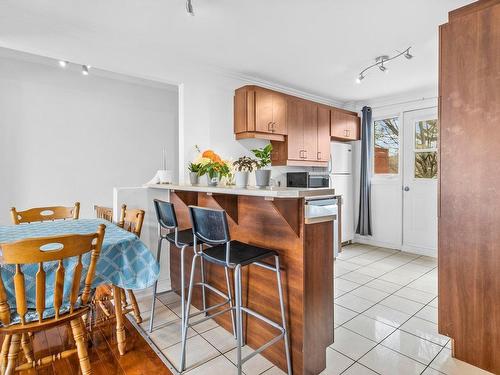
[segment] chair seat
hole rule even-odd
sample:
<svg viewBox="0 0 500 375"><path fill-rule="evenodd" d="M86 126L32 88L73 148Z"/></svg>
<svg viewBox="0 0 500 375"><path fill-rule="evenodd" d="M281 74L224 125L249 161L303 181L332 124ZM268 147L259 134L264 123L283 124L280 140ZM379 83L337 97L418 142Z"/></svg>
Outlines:
<svg viewBox="0 0 500 375"><path fill-rule="evenodd" d="M230 264L237 265L245 266L265 258L278 255L276 251L247 244L237 241L230 241L230 245L231 249L230 254ZM222 265L226 265L226 244L222 245L219 245L205 249L202 255L204 259L210 262Z"/></svg>
<svg viewBox="0 0 500 375"><path fill-rule="evenodd" d="M194 242L193 233L191 228L187 229L178 231L178 244L182 246L193 246ZM166 238L170 243L175 244L175 234L176 233L172 232L166 235ZM197 243L199 244L203 243L199 240L197 240Z"/></svg>

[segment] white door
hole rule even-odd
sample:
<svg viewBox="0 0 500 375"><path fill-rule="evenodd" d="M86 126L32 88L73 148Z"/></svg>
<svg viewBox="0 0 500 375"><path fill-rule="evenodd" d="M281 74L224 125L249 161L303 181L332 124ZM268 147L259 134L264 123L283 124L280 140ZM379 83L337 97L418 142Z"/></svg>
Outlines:
<svg viewBox="0 0 500 375"><path fill-rule="evenodd" d="M432 256L437 255L437 160L438 135L437 112L436 108L404 112L404 154L403 197L403 251L410 251Z"/></svg>

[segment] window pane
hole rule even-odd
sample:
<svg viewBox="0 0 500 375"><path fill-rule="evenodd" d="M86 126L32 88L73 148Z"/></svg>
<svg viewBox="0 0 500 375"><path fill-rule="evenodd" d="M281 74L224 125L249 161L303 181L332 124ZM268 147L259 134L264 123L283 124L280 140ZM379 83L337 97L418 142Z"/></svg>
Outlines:
<svg viewBox="0 0 500 375"><path fill-rule="evenodd" d="M437 178L437 170L438 166L437 159L437 152L415 152L415 178Z"/></svg>
<svg viewBox="0 0 500 375"><path fill-rule="evenodd" d="M399 162L399 119L397 117L374 121L374 174L398 174Z"/></svg>
<svg viewBox="0 0 500 375"><path fill-rule="evenodd" d="M430 149L437 148L437 143L438 131L437 120L436 119L432 120L419 121L415 123L415 149Z"/></svg>

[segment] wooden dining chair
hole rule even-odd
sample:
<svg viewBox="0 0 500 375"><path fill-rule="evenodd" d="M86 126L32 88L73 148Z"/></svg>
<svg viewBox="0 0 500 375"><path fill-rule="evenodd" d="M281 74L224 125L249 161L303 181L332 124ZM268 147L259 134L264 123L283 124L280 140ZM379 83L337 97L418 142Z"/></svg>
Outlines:
<svg viewBox="0 0 500 375"><path fill-rule="evenodd" d="M94 210L96 217L97 218L104 219L111 222L113 221L113 209L109 207L94 205Z"/></svg>
<svg viewBox="0 0 500 375"><path fill-rule="evenodd" d="M96 233L81 235L68 235L25 239L10 243L0 244L3 265L11 265L15 271L13 282L15 306L10 304L4 282L8 280L9 274L5 268L1 268L0 287L0 333L5 334L0 354L0 373L9 375L19 371L43 368L60 359L64 359L74 354L78 355L81 370L84 375L92 374L87 348L87 336L85 327L82 321L82 316L88 313L90 308L91 287L105 232L105 225L100 224ZM35 360L29 334L57 326L67 325L69 322L77 348L70 349ZM26 293L26 282L31 279L24 275L28 266L38 266L34 279L35 285L35 307L28 308ZM46 282L52 278L47 276L46 268L47 262L57 262L57 268L54 273L53 290L45 291L52 286ZM21 346L29 362L16 364ZM82 258L86 253L90 253L89 267L83 265ZM76 263L74 269L65 269L71 257ZM46 295L53 295L53 304L47 306ZM67 292L69 296L64 295L64 284L72 285Z"/></svg>
<svg viewBox="0 0 500 375"><path fill-rule="evenodd" d="M135 319L138 324L142 323L142 319L139 307L135 295L132 290L125 291L124 289L115 287L110 291L108 286L108 292L101 292L97 294L95 303L99 306L104 315L103 320L109 320L116 316L116 308L114 313L107 308L106 301L112 298L116 301L118 297L121 302L121 307L122 315L132 312ZM120 217L118 222L116 225L140 237L144 219L145 211L140 209L127 209L127 207L124 203L121 208ZM99 210L95 209L96 215L102 214L104 210ZM124 355L124 348L119 348L120 354ZM109 217L102 217L109 221L113 221ZM115 295L116 291L119 291L119 296ZM127 299L127 294L130 302Z"/></svg>
<svg viewBox="0 0 500 375"><path fill-rule="evenodd" d="M13 224L17 225L23 223L28 223L37 222L58 220L75 219L79 219L80 203L76 202L73 207L56 206L32 208L24 211L17 211L15 207L11 207L11 215Z"/></svg>

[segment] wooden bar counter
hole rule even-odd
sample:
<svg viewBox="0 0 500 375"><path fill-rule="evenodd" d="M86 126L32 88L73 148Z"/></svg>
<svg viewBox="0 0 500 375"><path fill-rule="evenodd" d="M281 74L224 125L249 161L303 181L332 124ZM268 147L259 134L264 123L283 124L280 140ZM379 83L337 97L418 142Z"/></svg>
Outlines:
<svg viewBox="0 0 500 375"><path fill-rule="evenodd" d="M300 375L318 375L326 366L326 347L333 343L333 228L332 217L319 217L306 224L304 204L308 196L334 195L334 189L295 189L281 188L264 190L251 188L245 189L192 186L153 185L150 188L166 189L165 200L167 196L175 206L181 229L191 228L187 206L193 205L223 209L227 212L232 239L276 250L280 254L285 303L290 336L293 374ZM253 309L276 322L280 321L279 302L275 274L259 267L250 266L243 269L243 304ZM258 320L244 314L244 339L250 347L257 348L278 333L275 329ZM279 341L261 354L282 369L287 370L283 342ZM226 290L223 268L204 262L207 281L221 290ZM173 288L178 290L180 277L180 252L171 249L170 254L171 279ZM230 316L228 312L216 318L216 322L232 333ZM185 261L187 286L193 252L188 249ZM192 304L201 309L201 291L196 287ZM207 291L207 301L209 306L221 301L219 296ZM199 273L195 279L199 280Z"/></svg>

